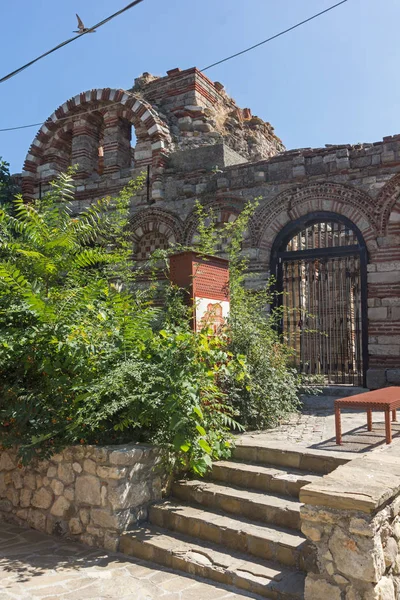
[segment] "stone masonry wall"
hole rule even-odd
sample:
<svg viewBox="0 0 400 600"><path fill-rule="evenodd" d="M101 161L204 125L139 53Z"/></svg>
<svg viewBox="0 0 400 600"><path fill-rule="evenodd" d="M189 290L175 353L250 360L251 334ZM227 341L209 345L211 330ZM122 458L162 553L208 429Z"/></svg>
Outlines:
<svg viewBox="0 0 400 600"><path fill-rule="evenodd" d="M305 600L397 600L400 596L400 471L397 458L387 460L373 456L369 459L356 459L327 476L318 484L313 484L303 488L300 498L305 504L301 509L302 531L314 546L317 553L317 572L306 575Z"/></svg>
<svg viewBox="0 0 400 600"><path fill-rule="evenodd" d="M243 246L252 276L248 284L254 288L265 284L270 274L271 249L278 234L288 223L315 212L329 212L346 217L360 230L368 251L368 355L367 387L376 388L400 383L400 135L388 136L380 142L308 148L286 151L270 125L252 115L250 110L239 108L220 83L212 81L196 69L172 69L163 77L154 77L147 73L136 79L132 90L113 90L107 88L81 93L59 107L42 128L33 142L26 159L23 186L26 199L47 191L50 180L70 162L82 163L77 177L74 210L78 212L98 198L116 194L133 178L148 169L148 183L139 194L131 199L131 221L133 256L140 261L146 260L149 251L175 244L191 245L195 239L197 224L195 206L196 199L213 211L220 224L234 220L249 200L259 199L259 206L250 223ZM126 125L135 127L137 140L132 163L125 154L131 152ZM104 153L103 171L95 154L99 143ZM93 110L88 119L80 113Z"/></svg>
<svg viewBox="0 0 400 600"><path fill-rule="evenodd" d="M151 503L161 499L162 477L160 450L150 446L133 444L125 446L98 447L94 446L76 446L68 448L48 460L34 462L28 466L19 466L15 451L5 450L0 453L0 518L27 524L37 530L76 539L88 545L104 547L109 550L117 550L120 534L139 521L147 518L147 508Z"/></svg>

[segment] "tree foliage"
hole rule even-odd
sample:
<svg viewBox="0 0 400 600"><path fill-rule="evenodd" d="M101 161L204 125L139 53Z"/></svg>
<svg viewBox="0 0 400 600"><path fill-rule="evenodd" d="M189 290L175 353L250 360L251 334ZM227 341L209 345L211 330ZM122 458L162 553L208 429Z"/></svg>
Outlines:
<svg viewBox="0 0 400 600"><path fill-rule="evenodd" d="M187 311L177 291L168 286L163 310L153 304L154 284L145 289L137 283L131 260L131 244L128 224L130 198L144 181L134 181L116 198L106 198L93 203L78 215L72 213L74 187L71 172L59 176L43 199L27 205L19 195L14 200L12 209L6 206L0 212L0 440L4 446L18 445L22 460L28 461L34 455L46 456L69 444L84 443L115 443L138 440L163 444L170 452L175 464L201 474L210 466L211 459L226 454L229 448L228 430L235 425L234 412L219 384L222 378L227 377L239 380L245 376L242 360L229 354L222 338L209 338L206 331L195 335L190 329Z"/></svg>
<svg viewBox="0 0 400 600"><path fill-rule="evenodd" d="M0 205L10 201L15 190L15 186L13 184L12 178L10 174L9 168L10 164L3 160L0 155Z"/></svg>

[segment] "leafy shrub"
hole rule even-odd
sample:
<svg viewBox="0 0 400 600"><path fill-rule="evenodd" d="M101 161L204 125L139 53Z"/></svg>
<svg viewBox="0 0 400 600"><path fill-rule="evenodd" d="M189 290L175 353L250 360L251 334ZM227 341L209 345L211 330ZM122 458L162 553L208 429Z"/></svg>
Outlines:
<svg viewBox="0 0 400 600"><path fill-rule="evenodd" d="M234 222L227 223L218 229L215 216L212 212L207 213L201 205L197 204L199 251L212 254L221 236L228 240L226 253L230 261L230 311L226 331L228 353L245 356L246 366L246 377L239 380L227 377L223 383L224 389L238 415L239 422L247 428L261 429L274 426L299 407L299 393L304 387L303 379L291 365L293 352L284 341L279 331L279 325L282 315L282 308L276 308L273 280L270 280L264 288L257 291L246 289L246 282L249 278L248 269L248 261L242 251L242 245L248 223L258 204L258 199L248 203Z"/></svg>
<svg viewBox="0 0 400 600"><path fill-rule="evenodd" d="M190 330L186 307L174 289L168 289L166 306L163 310L153 305L154 285L144 289L135 283L136 273L132 270L129 234L127 230L130 198L142 181L133 182L116 198L106 198L93 204L77 216L70 215L73 196L72 171L55 180L51 192L42 199L28 205L18 196L13 205L0 211L0 442L5 446L18 445L22 460L27 461L35 455L46 456L71 443L116 443L135 440L161 443L169 449L175 465L203 474L213 459L223 455L229 450L228 429L235 425L234 413L218 383L224 377L237 381L246 376L242 358L230 355L222 338L209 339L206 332L195 335Z"/></svg>

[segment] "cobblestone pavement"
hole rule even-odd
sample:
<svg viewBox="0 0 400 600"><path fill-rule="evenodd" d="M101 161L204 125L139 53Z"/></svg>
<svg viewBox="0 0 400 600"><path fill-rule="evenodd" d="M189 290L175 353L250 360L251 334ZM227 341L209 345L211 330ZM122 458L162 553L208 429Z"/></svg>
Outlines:
<svg viewBox="0 0 400 600"><path fill-rule="evenodd" d="M293 414L285 423L271 430L257 432L250 432L239 436L242 441L248 439L257 440L261 443L276 442L286 442L292 447L299 446L324 450L357 452L358 453L372 451L385 446L385 426L383 413L373 412L373 432L367 432L366 411L342 411L343 446L337 446L335 440L335 418L333 408L325 408L307 409L300 413ZM400 422L392 423L393 444L400 443ZM333 399L329 400L333 407Z"/></svg>
<svg viewBox="0 0 400 600"><path fill-rule="evenodd" d="M51 537L33 530L23 528L0 521L0 600L154 600L160 598L164 600L240 600L259 599L256 595L234 593L227 587L206 583L197 578L179 575L146 562L131 560L120 554L113 554L91 548L72 542Z"/></svg>

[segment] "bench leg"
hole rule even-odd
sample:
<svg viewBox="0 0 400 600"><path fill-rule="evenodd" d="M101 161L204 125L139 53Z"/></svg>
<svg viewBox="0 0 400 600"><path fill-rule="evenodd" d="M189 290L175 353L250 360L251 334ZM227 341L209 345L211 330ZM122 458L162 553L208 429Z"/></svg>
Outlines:
<svg viewBox="0 0 400 600"><path fill-rule="evenodd" d="M372 431L372 411L371 409L367 409L367 419L368 431Z"/></svg>
<svg viewBox="0 0 400 600"><path fill-rule="evenodd" d="M338 445L342 445L342 439L341 418L341 412L340 408L335 408L335 419L336 439L336 444Z"/></svg>
<svg viewBox="0 0 400 600"><path fill-rule="evenodd" d="M393 422L397 422L397 412L395 408L393 411L392 409L392 420Z"/></svg>
<svg viewBox="0 0 400 600"><path fill-rule="evenodd" d="M386 443L389 444L392 442L391 420L390 410L388 408L385 412L385 423L386 439Z"/></svg>

